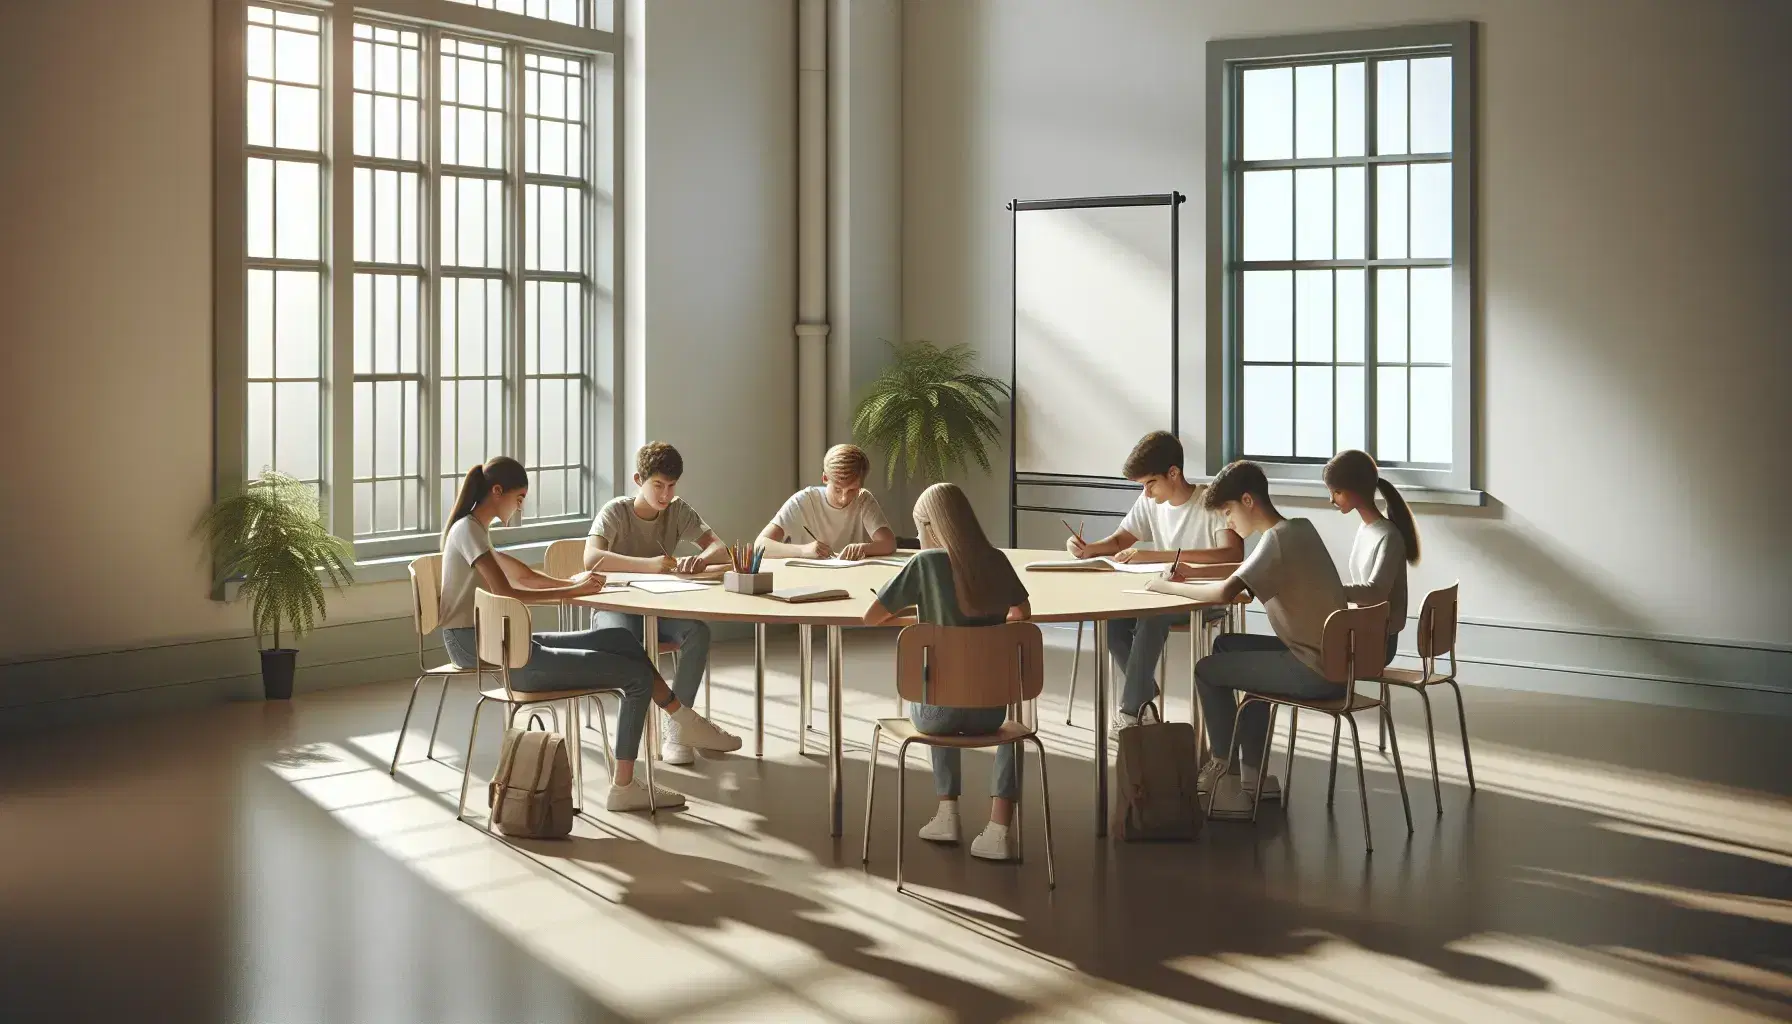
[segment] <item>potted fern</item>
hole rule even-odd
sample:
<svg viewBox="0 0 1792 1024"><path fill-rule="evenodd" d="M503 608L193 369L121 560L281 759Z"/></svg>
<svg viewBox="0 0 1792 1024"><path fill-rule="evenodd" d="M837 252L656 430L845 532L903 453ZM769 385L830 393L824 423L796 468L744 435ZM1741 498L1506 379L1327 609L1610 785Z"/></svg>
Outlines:
<svg viewBox="0 0 1792 1024"><path fill-rule="evenodd" d="M297 650L282 647L283 633L299 639L326 615L324 581L337 590L352 579L348 564L353 556L347 544L326 529L315 490L290 476L267 469L241 493L219 500L202 518L199 525L213 557L218 582L241 578L240 595L248 600L258 645L272 637L272 646L260 649L264 694L269 699L291 698Z"/></svg>
<svg viewBox="0 0 1792 1024"><path fill-rule="evenodd" d="M964 467L973 460L986 472L991 468L989 446L1000 437L999 403L1011 393L1006 381L974 371L975 351L963 344L943 349L929 341L919 340L893 346L895 360L875 379L855 409L853 430L860 443L882 454L889 486L895 485L899 464L908 479L944 480L952 469Z"/></svg>

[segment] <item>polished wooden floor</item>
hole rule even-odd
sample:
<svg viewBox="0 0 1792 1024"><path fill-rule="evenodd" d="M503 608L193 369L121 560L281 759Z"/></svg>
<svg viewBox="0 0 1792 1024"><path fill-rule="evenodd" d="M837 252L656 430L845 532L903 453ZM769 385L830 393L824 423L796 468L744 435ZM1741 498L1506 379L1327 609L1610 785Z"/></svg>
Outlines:
<svg viewBox="0 0 1792 1024"><path fill-rule="evenodd" d="M793 651L775 646L764 760L740 757L674 773L692 807L651 821L592 810L571 841L504 843L453 819L471 699L467 682L452 688L435 762L416 723L396 779L385 772L410 680L12 740L0 752L0 1019L7 1021L1156 1021L1161 1020L1694 1022L1792 1020L1792 732L1785 721L1467 688L1479 793L1467 792L1451 713L1440 714L1441 814L1434 803L1417 700L1399 706L1416 832L1407 837L1390 763L1365 744L1376 852L1366 857L1348 742L1333 809L1323 799L1329 731L1304 722L1287 811L1267 804L1258 824L1215 824L1193 845L1134 845L1094 839L1087 686L1073 726L1062 725L1068 649L1057 647L1045 701L1059 887L1047 892L1038 813L1029 812L1026 863L997 866L911 840L907 865L920 899L894 894L894 769L886 751L869 866L859 864L869 719L890 709L888 643L870 635L849 637L847 835L827 836L825 762L797 754ZM749 728L750 651L733 643L717 649L715 716L742 732ZM987 757L967 756L967 829L981 826ZM918 759L908 786L909 829L918 826L932 799ZM588 761L593 799L601 806L602 763L594 744ZM496 735L487 729L473 766L490 771ZM1177 685L1170 712L1185 715L1186 689Z"/></svg>

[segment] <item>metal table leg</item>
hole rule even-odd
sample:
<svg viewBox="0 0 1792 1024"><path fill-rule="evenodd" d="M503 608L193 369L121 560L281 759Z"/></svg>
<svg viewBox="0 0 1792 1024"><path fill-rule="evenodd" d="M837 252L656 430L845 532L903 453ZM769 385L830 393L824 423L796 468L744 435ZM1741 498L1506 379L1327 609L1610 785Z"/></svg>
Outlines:
<svg viewBox="0 0 1792 1024"><path fill-rule="evenodd" d="M829 625L827 629L828 683L828 727L830 824L830 835L837 837L843 833L842 734L843 630L839 625Z"/></svg>
<svg viewBox="0 0 1792 1024"><path fill-rule="evenodd" d="M1108 800L1108 737L1109 689L1108 622L1104 619L1097 619L1094 626L1093 645L1095 717L1094 721L1095 743L1095 792L1094 807L1096 822L1096 837L1107 836Z"/></svg>
<svg viewBox="0 0 1792 1024"><path fill-rule="evenodd" d="M658 634L658 625L659 617L655 614L644 614L642 641L650 664L657 670L659 665L660 645ZM660 710L650 702L648 711L644 738L647 746L645 756L648 760L650 770L652 762L660 756L659 735L659 724ZM651 769L649 775L650 793L652 782Z"/></svg>
<svg viewBox="0 0 1792 1024"><path fill-rule="evenodd" d="M756 757L763 757L767 626L763 621L754 624L755 660L754 694L755 698L754 715L754 752Z"/></svg>
<svg viewBox="0 0 1792 1024"><path fill-rule="evenodd" d="M799 625L799 663L798 682L800 711L797 735L800 756L807 754L807 734L811 729L813 711L812 702L813 648L812 625L804 623Z"/></svg>

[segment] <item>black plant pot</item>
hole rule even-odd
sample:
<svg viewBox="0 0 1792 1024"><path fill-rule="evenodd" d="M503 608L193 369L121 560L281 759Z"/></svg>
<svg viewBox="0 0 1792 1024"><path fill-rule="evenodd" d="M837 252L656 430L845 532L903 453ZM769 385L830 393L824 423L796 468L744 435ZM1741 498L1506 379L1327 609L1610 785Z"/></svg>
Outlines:
<svg viewBox="0 0 1792 1024"><path fill-rule="evenodd" d="M265 698L271 700L286 700L292 697L297 649L261 650L261 668Z"/></svg>

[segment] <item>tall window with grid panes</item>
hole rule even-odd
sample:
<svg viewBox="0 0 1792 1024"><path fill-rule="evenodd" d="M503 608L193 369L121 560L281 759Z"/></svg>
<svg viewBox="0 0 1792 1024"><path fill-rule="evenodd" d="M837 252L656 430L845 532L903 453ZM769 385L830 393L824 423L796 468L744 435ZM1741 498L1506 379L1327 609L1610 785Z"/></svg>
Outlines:
<svg viewBox="0 0 1792 1024"><path fill-rule="evenodd" d="M1219 347L1225 372L1217 418L1225 459L1244 457L1272 465L1272 475L1308 479L1338 449L1365 448L1399 481L1446 490L1471 486L1472 167L1469 163L1472 31L1454 24L1293 40L1224 41L1209 46L1220 144L1209 179L1223 215L1209 229L1218 232Z"/></svg>
<svg viewBox="0 0 1792 1024"><path fill-rule="evenodd" d="M612 479L614 319L614 48L610 0L371 0L353 7L241 2L234 31L244 60L228 72L240 93L219 100L241 131L220 130L220 141L242 147L243 174L220 176L220 216L242 226L239 251L220 244L221 283L241 258L240 295L219 303L219 490L273 468L315 484L335 532L356 542L358 558L430 550L462 474L493 454L516 454L531 470L526 519L509 533L517 541L583 533L598 494Z"/></svg>

